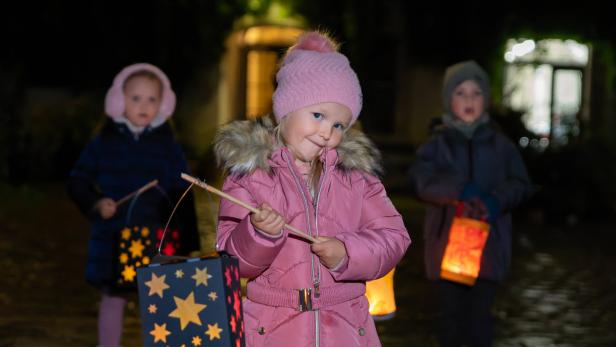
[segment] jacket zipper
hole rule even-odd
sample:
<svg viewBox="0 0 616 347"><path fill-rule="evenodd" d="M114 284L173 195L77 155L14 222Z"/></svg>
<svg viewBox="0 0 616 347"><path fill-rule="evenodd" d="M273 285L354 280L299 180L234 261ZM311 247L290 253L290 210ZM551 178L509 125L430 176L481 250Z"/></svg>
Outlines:
<svg viewBox="0 0 616 347"><path fill-rule="evenodd" d="M319 206L321 192L328 174L327 167L327 158L325 155L323 166L323 173L321 176L317 193L314 200L315 226L315 230L317 238L319 235L318 218L317 218ZM317 274L317 278L315 282L314 280L315 296L318 298L320 295L320 288L319 290L321 275L321 268L320 263L317 269L318 273Z"/></svg>
<svg viewBox="0 0 616 347"><path fill-rule="evenodd" d="M320 200L320 195L326 179L328 171L327 170L327 156L325 156L325 161L323 165L323 173L321 176L319 186L315 199L314 212L315 210L315 229L317 238L319 234L318 221L317 215L318 213L318 208ZM319 314L319 310L315 310L315 346L318 347L320 346L320 324L319 322L320 318ZM319 290L321 275L321 267L319 262L317 268L318 273L317 276L317 280L313 283L315 290L315 297L320 298L320 288Z"/></svg>
<svg viewBox="0 0 616 347"><path fill-rule="evenodd" d="M325 177L326 171L326 165L324 165L324 170L316 197L314 199L315 203L313 207L315 211L315 235L313 235L310 220L310 209L307 200L305 191L300 179L298 177L288 156L284 152L284 157L298 187L300 191L306 212L308 231L310 236L318 236L318 220L316 217L318 206L318 201ZM320 266L317 267L317 275L315 280L315 262L314 260L315 256L311 253L311 277L315 291L315 296L320 297ZM319 313L318 310L314 310L315 326L315 347L320 347Z"/></svg>
<svg viewBox="0 0 616 347"><path fill-rule="evenodd" d="M472 181L474 176L473 171L474 171L473 148L472 139L468 139L468 145L467 143L468 153L468 176L470 181Z"/></svg>

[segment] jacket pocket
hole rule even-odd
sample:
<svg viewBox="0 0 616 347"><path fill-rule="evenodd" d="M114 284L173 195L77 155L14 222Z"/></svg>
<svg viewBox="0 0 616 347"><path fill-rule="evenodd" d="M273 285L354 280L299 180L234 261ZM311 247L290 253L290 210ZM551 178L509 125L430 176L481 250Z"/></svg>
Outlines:
<svg viewBox="0 0 616 347"><path fill-rule="evenodd" d="M260 347L262 346L273 347L268 341L275 330L288 319L288 315L280 311L285 309L261 304L248 300L244 300L244 312L246 332L246 345L249 347Z"/></svg>
<svg viewBox="0 0 616 347"><path fill-rule="evenodd" d="M321 320L324 325L330 325L329 329L325 326L323 330L328 331L331 336L322 337L329 342L327 346L369 347L380 346L374 323L368 311L369 303L364 295L350 301L331 307L322 312L330 316Z"/></svg>
<svg viewBox="0 0 616 347"><path fill-rule="evenodd" d="M264 330L261 330L263 321L267 316L272 317L270 311L274 309L245 299L243 303L246 333L246 346L257 347L264 346L262 336Z"/></svg>

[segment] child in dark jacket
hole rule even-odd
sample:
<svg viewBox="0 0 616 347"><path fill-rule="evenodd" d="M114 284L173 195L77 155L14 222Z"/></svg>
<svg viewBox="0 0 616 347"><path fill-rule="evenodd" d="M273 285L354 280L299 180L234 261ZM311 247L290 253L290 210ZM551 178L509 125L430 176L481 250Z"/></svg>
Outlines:
<svg viewBox="0 0 616 347"><path fill-rule="evenodd" d="M167 76L158 68L149 64L142 63L127 66L116 76L105 100L105 111L109 117L99 134L87 145L71 172L67 192L79 208L91 221L91 235L88 247L86 280L102 290L98 322L99 346L119 346L122 330L123 313L126 300L125 293L117 289L114 274L117 255L117 237L123 228L131 225L164 226L175 202L188 186L180 177L180 173L188 170L182 149L174 137L172 129L167 120L173 113L175 106L175 96ZM177 254L188 254L199 249L199 242L193 198L190 194L181 206L176 217L178 230L179 246ZM115 202L156 178L159 182L155 188L144 192L126 204L119 205Z"/></svg>
<svg viewBox="0 0 616 347"><path fill-rule="evenodd" d="M426 273L429 279L435 281L439 307L439 341L442 346L492 346L492 320L490 311L499 282L504 279L510 263L512 232L511 211L532 194L533 190L524 164L514 144L491 123L486 108L490 97L488 76L482 68L473 61L465 61L449 67L446 72L443 89L443 104L445 111L442 117L443 125L438 127L428 141L419 148L416 154L416 160L410 170L411 184L418 198L428 204L424 228ZM482 255L478 279L472 287L440 279L441 264L458 202L463 202L465 210L474 216L485 216L490 225L490 232Z"/></svg>

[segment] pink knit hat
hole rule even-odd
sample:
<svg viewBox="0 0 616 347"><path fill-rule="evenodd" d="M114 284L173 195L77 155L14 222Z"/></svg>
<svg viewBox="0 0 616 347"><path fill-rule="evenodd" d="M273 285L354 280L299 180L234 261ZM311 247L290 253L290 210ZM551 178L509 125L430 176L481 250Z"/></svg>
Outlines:
<svg viewBox="0 0 616 347"><path fill-rule="evenodd" d="M124 84L127 78L133 74L140 71L147 71L156 75L162 84L162 98L158 114L149 126L153 127L157 127L166 121L174 112L176 102L176 98L175 94L171 88L170 82L167 76L160 69L153 65L146 63L137 63L126 67L116 75L112 85L106 94L105 103L105 113L115 121L120 122L124 122L125 118L124 114L125 110L124 93Z"/></svg>
<svg viewBox="0 0 616 347"><path fill-rule="evenodd" d="M300 36L296 44L289 49L276 76L278 85L273 95L273 108L275 117L279 121L288 114L301 108L324 102L335 102L347 106L352 114L352 123L357 119L362 107L362 91L357 76L351 67L347 58L337 51L336 44L324 34L312 31Z"/></svg>

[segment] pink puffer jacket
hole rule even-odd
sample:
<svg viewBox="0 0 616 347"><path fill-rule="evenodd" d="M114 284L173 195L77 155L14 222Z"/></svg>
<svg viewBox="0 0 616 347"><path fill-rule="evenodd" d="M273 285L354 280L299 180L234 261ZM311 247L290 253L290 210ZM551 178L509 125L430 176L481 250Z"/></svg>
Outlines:
<svg viewBox="0 0 616 347"><path fill-rule="evenodd" d="M321 156L325 167L318 193L312 198L287 149L275 147L271 126L260 121L239 121L224 127L217 136L215 150L219 161L229 172L223 187L224 191L255 206L267 202L284 216L288 224L314 235L335 237L345 244L347 255L345 262L335 271L327 269L310 250L310 244L285 231L281 237L269 237L253 228L248 211L225 200L221 201L217 234L217 247L239 258L241 276L249 278L244 305L247 345L251 347L262 346L319 346L323 347L380 346L374 323L368 311L368 303L365 297L365 281L379 278L391 270L402 257L411 242L401 217L387 196L382 183L373 174L378 168L378 151L364 135L357 131L350 130L337 150L329 150Z"/></svg>

